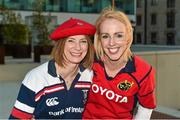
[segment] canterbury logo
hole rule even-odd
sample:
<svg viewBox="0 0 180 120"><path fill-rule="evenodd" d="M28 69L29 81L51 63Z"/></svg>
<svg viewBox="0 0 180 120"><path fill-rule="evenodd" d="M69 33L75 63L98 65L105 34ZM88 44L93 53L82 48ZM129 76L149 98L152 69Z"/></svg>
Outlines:
<svg viewBox="0 0 180 120"><path fill-rule="evenodd" d="M59 104L58 100L57 102L58 98L59 97L53 97L55 98L50 98L46 100L46 105L49 106L54 106Z"/></svg>

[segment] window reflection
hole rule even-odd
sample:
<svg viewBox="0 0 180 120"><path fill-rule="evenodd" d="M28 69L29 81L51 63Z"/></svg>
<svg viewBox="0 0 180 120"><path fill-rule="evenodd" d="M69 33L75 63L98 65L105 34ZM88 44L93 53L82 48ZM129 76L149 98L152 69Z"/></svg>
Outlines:
<svg viewBox="0 0 180 120"><path fill-rule="evenodd" d="M99 13L103 8L111 6L111 0L44 0L44 11L62 12L72 12L79 13L77 12L86 13ZM33 4L35 0L0 0L1 1L0 4L9 8L9 9L20 10L33 10ZM135 0L115 0L115 4L116 8L125 12L128 14L134 14L135 4Z"/></svg>

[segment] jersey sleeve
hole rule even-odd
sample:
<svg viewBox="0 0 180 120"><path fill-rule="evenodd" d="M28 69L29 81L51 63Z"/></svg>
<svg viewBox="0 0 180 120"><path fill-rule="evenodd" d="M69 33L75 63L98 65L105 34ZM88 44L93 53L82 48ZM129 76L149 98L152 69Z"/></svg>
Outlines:
<svg viewBox="0 0 180 120"><path fill-rule="evenodd" d="M12 110L9 118L12 119L29 119L33 117L33 113L35 108L35 87L34 89L35 84L34 79L30 71L25 77L25 78L22 83L19 91L17 99L14 106Z"/></svg>
<svg viewBox="0 0 180 120"><path fill-rule="evenodd" d="M143 78L140 82L140 88L138 92L138 98L139 104L146 108L153 109L156 107L155 91L155 70L151 67L148 72L147 72Z"/></svg>
<svg viewBox="0 0 180 120"><path fill-rule="evenodd" d="M139 104L137 112L133 119L134 120L150 120L150 119L153 109L151 109L145 108L140 105Z"/></svg>

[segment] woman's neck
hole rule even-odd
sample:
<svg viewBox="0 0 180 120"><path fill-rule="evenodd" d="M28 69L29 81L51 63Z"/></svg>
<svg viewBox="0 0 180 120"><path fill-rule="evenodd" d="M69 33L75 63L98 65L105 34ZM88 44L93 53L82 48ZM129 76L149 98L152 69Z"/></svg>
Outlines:
<svg viewBox="0 0 180 120"><path fill-rule="evenodd" d="M70 65L65 65L65 67L63 67L59 66L56 62L57 75L58 74L64 79L71 77L74 77L77 73L79 69L78 70L78 65L73 65L75 64L72 65L68 64Z"/></svg>
<svg viewBox="0 0 180 120"><path fill-rule="evenodd" d="M107 76L114 77L115 77L120 70L124 68L127 62L123 60L121 60L121 59L117 61L113 61L106 57L105 56L104 63L105 69L107 74L109 75Z"/></svg>

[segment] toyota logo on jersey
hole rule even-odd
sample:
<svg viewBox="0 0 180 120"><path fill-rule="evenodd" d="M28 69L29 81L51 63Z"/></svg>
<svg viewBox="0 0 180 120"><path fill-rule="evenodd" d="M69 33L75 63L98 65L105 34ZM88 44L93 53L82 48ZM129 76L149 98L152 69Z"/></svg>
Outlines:
<svg viewBox="0 0 180 120"><path fill-rule="evenodd" d="M103 88L103 87L96 85L98 84L93 84L92 87L92 91L97 94L99 93L100 95L104 96L108 99L110 100L114 100L116 102L123 103L127 103L128 101L127 97L125 96L120 95L111 90L106 89L108 88Z"/></svg>

